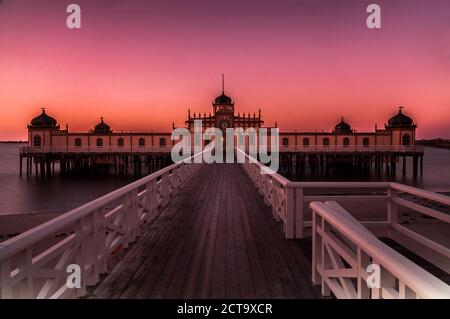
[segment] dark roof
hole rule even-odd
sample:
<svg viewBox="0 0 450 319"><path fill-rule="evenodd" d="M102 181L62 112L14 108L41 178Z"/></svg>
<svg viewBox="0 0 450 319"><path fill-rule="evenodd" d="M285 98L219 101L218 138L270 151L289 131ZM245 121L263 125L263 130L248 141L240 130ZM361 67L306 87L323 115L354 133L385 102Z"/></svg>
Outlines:
<svg viewBox="0 0 450 319"><path fill-rule="evenodd" d="M388 126L391 127L399 127L410 126L414 126L413 121L411 118L402 113L402 106L401 108L400 106L399 111L395 116L391 117L388 121Z"/></svg>
<svg viewBox="0 0 450 319"><path fill-rule="evenodd" d="M344 121L344 119L342 116L341 121L341 122L336 125L334 131L337 132L347 133L352 132L352 129L350 125Z"/></svg>
<svg viewBox="0 0 450 319"><path fill-rule="evenodd" d="M95 126L93 131L96 132L110 132L111 130L110 126L105 123L104 124L103 117L101 117L101 122Z"/></svg>
<svg viewBox="0 0 450 319"><path fill-rule="evenodd" d="M215 104L232 104L232 99L223 93L215 99Z"/></svg>
<svg viewBox="0 0 450 319"><path fill-rule="evenodd" d="M38 116L32 119L30 125L34 127L56 127L57 125L57 121L53 118L47 115L44 108L42 109L42 113Z"/></svg>

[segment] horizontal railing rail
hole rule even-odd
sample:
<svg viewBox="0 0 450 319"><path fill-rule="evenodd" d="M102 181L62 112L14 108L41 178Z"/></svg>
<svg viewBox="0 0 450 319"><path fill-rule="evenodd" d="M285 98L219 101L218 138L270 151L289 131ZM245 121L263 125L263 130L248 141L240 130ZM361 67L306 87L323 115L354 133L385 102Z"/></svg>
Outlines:
<svg viewBox="0 0 450 319"><path fill-rule="evenodd" d="M163 210L172 198L201 165L189 164L186 160L171 165L141 179L48 221L0 244L0 298L48 298L79 297L85 295L87 286L94 285L99 281L99 275L106 272L114 254L123 249L136 240L144 224L153 221ZM81 281L80 286L73 289L67 285L67 268L70 264L80 266ZM202 156L206 150L190 158Z"/></svg>
<svg viewBox="0 0 450 319"><path fill-rule="evenodd" d="M450 224L450 214L442 211L431 208L429 205L423 205L420 203L424 200L427 200L433 203L441 204L445 207L450 207L450 196L436 193L397 183L390 183L388 209L388 220L392 228L398 232L420 243L430 249L442 255L447 258L450 265L450 240L446 245L436 242L412 229L400 224L398 218L398 208L403 207L440 221L444 223ZM415 201L409 200L403 195L413 195L411 196L422 200L422 201Z"/></svg>
<svg viewBox="0 0 450 319"><path fill-rule="evenodd" d="M340 153L353 152L362 153L366 152L370 153L377 152L393 152L406 153L411 152L424 153L424 145L413 145L409 146L397 145L371 145L367 146L359 145L332 145L328 146L318 145L311 145L307 146L303 145L279 145L279 152L289 152L312 153Z"/></svg>
<svg viewBox="0 0 450 319"><path fill-rule="evenodd" d="M328 296L331 292L338 298L392 298L396 299L413 298L450 298L450 286L423 269L379 240L344 209L335 202L314 202L310 204L313 213L312 266L312 280L315 285L320 284L322 294Z"/></svg>
<svg viewBox="0 0 450 319"><path fill-rule="evenodd" d="M20 148L20 153L24 155L29 154L42 154L65 153L75 153L79 154L88 153L99 153L103 154L114 153L114 154L121 153L131 153L135 154L146 153L171 153L172 147L170 146L147 146L143 147L135 146L114 147L108 146L91 146L87 147L65 146L55 146L49 147L45 146L41 147L34 147L26 146Z"/></svg>

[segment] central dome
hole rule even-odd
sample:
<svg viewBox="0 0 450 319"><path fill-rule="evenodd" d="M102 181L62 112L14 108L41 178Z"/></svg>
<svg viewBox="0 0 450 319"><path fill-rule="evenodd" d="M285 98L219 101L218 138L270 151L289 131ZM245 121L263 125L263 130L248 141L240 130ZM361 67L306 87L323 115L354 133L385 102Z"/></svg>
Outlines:
<svg viewBox="0 0 450 319"><path fill-rule="evenodd" d="M215 104L232 104L232 99L223 93L215 99Z"/></svg>

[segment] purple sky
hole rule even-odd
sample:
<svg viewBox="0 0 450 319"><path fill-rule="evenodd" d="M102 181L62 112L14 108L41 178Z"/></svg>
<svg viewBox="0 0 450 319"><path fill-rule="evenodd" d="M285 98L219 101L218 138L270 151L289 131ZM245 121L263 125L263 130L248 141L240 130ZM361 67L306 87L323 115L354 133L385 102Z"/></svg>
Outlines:
<svg viewBox="0 0 450 319"><path fill-rule="evenodd" d="M338 1L312 0L207 0L156 0L148 1L102 0L40 1L22 0L3 0L0 5L0 100L5 125L0 128L0 140L26 137L26 124L43 106L63 125L68 123L71 129L84 131L93 127L101 115L116 130L170 130L172 121L179 125L183 125L188 107L197 112L209 112L212 99L220 92L220 73L226 73L226 91L235 101L238 112L253 112L262 109L264 119L269 126L277 121L282 130L329 130L343 115L357 130L372 130L376 122L381 127L400 105L417 121L419 138L443 137L450 138L450 0L393 0L385 1L343 0ZM82 9L82 30L68 30L65 25L65 7L71 3L78 3ZM382 30L369 30L366 26L366 6L375 2L382 7Z"/></svg>

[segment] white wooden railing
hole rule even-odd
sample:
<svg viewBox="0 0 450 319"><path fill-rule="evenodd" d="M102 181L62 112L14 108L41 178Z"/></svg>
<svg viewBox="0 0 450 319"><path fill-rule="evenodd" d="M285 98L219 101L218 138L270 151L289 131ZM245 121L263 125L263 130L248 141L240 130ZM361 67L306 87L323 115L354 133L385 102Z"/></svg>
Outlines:
<svg viewBox="0 0 450 319"><path fill-rule="evenodd" d="M240 149L236 147L236 151L245 157L245 163L242 164L250 179L263 197L266 204L272 208L273 217L277 220L283 222L284 233L287 238L303 238L305 234L305 229L311 226L311 219L308 219L305 211L309 202L317 200L327 200L332 199L342 201L363 201L369 199L373 199L387 201L389 195L387 191L391 183L387 182L374 182L370 183L362 182L349 182L345 183L337 182L292 182L264 165L248 155ZM309 194L308 191L317 191L327 192L327 194ZM347 194L355 191L359 194L351 196ZM388 223L388 221L382 222L369 222L373 224ZM339 191L345 189L345 194L339 195Z"/></svg>
<svg viewBox="0 0 450 319"><path fill-rule="evenodd" d="M126 146L122 147L114 146L86 146L82 147L70 146L55 146L49 147L45 146L39 147L35 147L25 146L20 148L20 153L25 155L28 154L41 154L64 153L75 153L79 154L98 153L104 154L113 153L131 153L135 154L160 153L170 153L172 149L172 146L145 146L141 147L136 145L137 146Z"/></svg>
<svg viewBox="0 0 450 319"><path fill-rule="evenodd" d="M308 153L339 153L352 152L363 153L386 152L402 153L415 152L421 153L425 150L423 145L413 145L409 146L397 145L371 145L367 146L359 145L331 145L327 146L319 145L311 145L307 146L303 145L279 145L279 152Z"/></svg>
<svg viewBox="0 0 450 319"><path fill-rule="evenodd" d="M310 204L313 214L312 280L314 284L321 285L322 294L326 296L332 294L338 298L387 298L391 299L420 298L450 298L450 286L440 280L389 247L378 239L346 211L335 202L314 202ZM370 264L372 268L368 268Z"/></svg>
<svg viewBox="0 0 450 319"><path fill-rule="evenodd" d="M195 172L201 164L190 164L180 162L172 165L53 219L0 244L0 298L63 298L86 295L86 286L95 285L99 280L99 275L106 272L113 255L136 240L144 224L152 222L162 211L182 186ZM75 264L81 266L81 287L76 289L70 289L66 284L68 276L67 265ZM202 156L201 152L194 156Z"/></svg>
<svg viewBox="0 0 450 319"><path fill-rule="evenodd" d="M426 200L450 207L450 196L440 194L393 182L292 182L277 173L272 171L266 166L245 154L241 149L235 149L247 159L242 165L268 206L271 206L274 218L283 221L286 238L304 238L305 228L311 227L311 215L307 211L309 202L316 201L323 201L352 202L379 201L386 204L386 219L378 221L359 221L365 226L390 226L397 231L420 242L450 259L450 249L427 238L398 223L397 210L401 206L450 224L450 215L440 211L422 205L417 201L408 200L405 195L412 195L421 200ZM261 174L263 170L267 174Z"/></svg>
<svg viewBox="0 0 450 319"><path fill-rule="evenodd" d="M238 149L235 150L246 158L242 165L253 183L263 197L266 204L272 208L273 217L283 223L283 230L286 238L305 238L307 228L311 226L314 233L314 214L309 208L310 203L316 201L332 201L341 203L350 202L360 203L361 207L357 213L365 212L364 203L380 201L386 205L385 219L375 221L361 220L357 221L352 217L353 221L362 227L384 227L389 230L391 229L422 245L450 262L450 245L435 241L399 223L398 218L398 208L403 207L433 218L444 224L450 224L450 214L420 204L424 200L439 204L445 207L450 207L450 197L443 195L409 186L391 182L291 182ZM403 287L400 296L404 294L407 290ZM408 196L419 200L409 200ZM388 232L387 237L392 233Z"/></svg>

